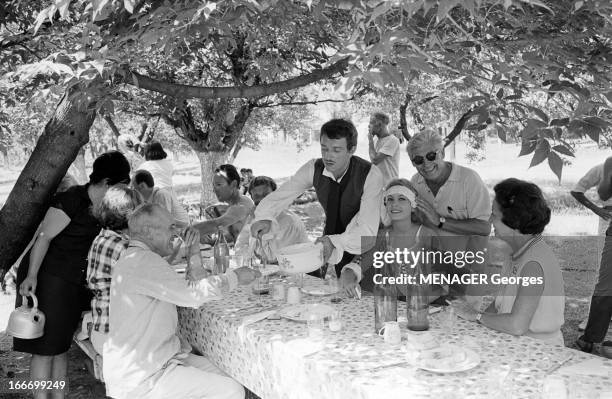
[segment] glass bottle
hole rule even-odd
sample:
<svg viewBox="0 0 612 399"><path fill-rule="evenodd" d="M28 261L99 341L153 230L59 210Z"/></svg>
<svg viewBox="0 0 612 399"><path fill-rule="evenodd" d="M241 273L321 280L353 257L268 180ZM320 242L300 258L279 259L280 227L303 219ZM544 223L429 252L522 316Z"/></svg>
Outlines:
<svg viewBox="0 0 612 399"><path fill-rule="evenodd" d="M397 292L395 286L388 283L384 277L390 277L394 276L393 265L386 264L380 269L383 279L381 284L374 284L373 290L374 300L375 322L375 330L377 334L387 321L397 321ZM387 231L385 239L388 252L390 249L389 234Z"/></svg>
<svg viewBox="0 0 612 399"><path fill-rule="evenodd" d="M421 282L421 277L426 271L423 263L418 262L412 270L413 283L408 285L406 294L407 316L407 328L414 331L424 331L429 329L429 322L428 318L429 312L429 284Z"/></svg>
<svg viewBox="0 0 612 399"><path fill-rule="evenodd" d="M229 266L229 247L226 240L221 228L219 227L216 240L214 244L213 250L214 262L213 274L217 275L222 274L226 272Z"/></svg>

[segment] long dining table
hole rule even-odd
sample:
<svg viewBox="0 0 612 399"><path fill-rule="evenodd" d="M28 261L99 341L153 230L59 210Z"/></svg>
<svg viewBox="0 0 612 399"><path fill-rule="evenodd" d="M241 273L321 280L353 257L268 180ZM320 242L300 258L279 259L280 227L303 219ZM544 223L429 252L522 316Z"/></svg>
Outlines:
<svg viewBox="0 0 612 399"><path fill-rule="evenodd" d="M209 302L199 309L179 308L179 333L196 351L207 357L222 370L262 399L295 399L396 398L417 397L441 399L450 398L541 398L544 381L552 375L562 379L569 390L587 392L588 397L612 398L612 361L562 346L555 346L527 337L518 337L494 331L477 323L458 319L451 325L447 324L447 311L430 315L430 328L428 332L437 342L470 348L479 354L480 363L470 370L452 373L436 373L416 368L408 359L410 349L404 344L387 344L374 330L374 300L370 295L357 299L343 298L341 302L333 304L342 314L343 329L335 333L326 328L323 339L309 339L306 324L284 319L266 319L245 325L243 316L249 312L240 310L254 303L250 286L242 286L227 295L221 300ZM263 309L279 309L288 305L261 294L258 305ZM593 372L582 370L579 376L563 372L564 367L585 365L593 368ZM329 297L302 295L302 303L330 303ZM307 276L304 283L312 285L322 284L322 280ZM400 302L397 313L405 315L405 304ZM564 366L555 370L562 362Z"/></svg>

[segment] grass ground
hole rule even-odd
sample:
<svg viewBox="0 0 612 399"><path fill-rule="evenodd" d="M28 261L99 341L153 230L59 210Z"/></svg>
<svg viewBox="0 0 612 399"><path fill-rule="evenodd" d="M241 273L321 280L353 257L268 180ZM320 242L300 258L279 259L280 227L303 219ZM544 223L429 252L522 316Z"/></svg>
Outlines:
<svg viewBox="0 0 612 399"><path fill-rule="evenodd" d="M597 218L578 206L569 195L569 191L582 175L591 167L603 161L611 153L592 147L580 149L573 164L564 168L562 185L556 179L545 163L529 170L530 158L517 158L518 146L489 143L487 149L487 160L468 166L476 170L491 189L497 181L511 176L533 181L541 187L553 209L553 217L546 231L547 237L562 265L565 283L566 303L564 333L566 345L571 347L578 335L577 325L586 317L593 286L596 280L599 255L596 248ZM257 175L268 175L281 182L300 165L307 160L318 156L318 149L315 145L298 154L292 146L266 146L260 151L243 150L235 162L238 167L251 167ZM74 346L69 353L69 372L71 389L68 398L82 398L93 399L104 398L103 386L89 375L83 365L84 356ZM174 182L180 197L188 203L197 201L201 189L199 166L195 157L185 157L178 162ZM24 379L27 375L29 356L11 351L11 340L2 332L0 336L0 379L12 375ZM323 216L320 207L315 203L294 206L293 210L302 217L310 234L316 236L321 234ZM0 173L0 203L4 201L20 171L3 169ZM14 302L14 295L0 295L0 331L5 325ZM401 153L400 176L410 177L414 171L404 152ZM359 142L357 154L367 158L367 142ZM457 149L457 163L463 163L465 149L459 145ZM26 395L3 396L0 392L0 397L10 399L20 399ZM609 330L608 339L612 339L612 335Z"/></svg>

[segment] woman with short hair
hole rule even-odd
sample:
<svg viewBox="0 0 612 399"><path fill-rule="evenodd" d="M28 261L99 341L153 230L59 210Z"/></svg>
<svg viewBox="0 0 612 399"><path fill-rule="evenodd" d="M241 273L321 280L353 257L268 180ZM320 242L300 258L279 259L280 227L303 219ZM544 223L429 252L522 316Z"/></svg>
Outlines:
<svg viewBox="0 0 612 399"><path fill-rule="evenodd" d="M101 225L102 229L91 245L88 257L87 284L93 295L91 302L93 325L90 334L90 340L97 353L102 354L104 341L109 330L109 311L111 278L113 266L127 247L129 240L127 233L128 226L127 222L129 217L136 207L144 202L142 196L135 190L130 189L125 185L118 185L109 189L100 203L93 210L93 214Z"/></svg>
<svg viewBox="0 0 612 399"><path fill-rule="evenodd" d="M492 208L491 222L495 231L495 235L510 245L514 252L509 267L504 270L502 275L511 278L509 283L502 286L494 301L484 313L477 312L464 302L457 302L453 304L460 316L468 320L474 320L492 329L514 335L525 335L554 344L564 345L561 327L564 322L564 310L565 302L563 278L559 262L552 250L542 238L541 234L550 220L551 211L547 204L539 187L532 183L512 178L502 181L494 187L495 197Z"/></svg>
<svg viewBox="0 0 612 399"><path fill-rule="evenodd" d="M158 141L152 141L145 146L145 159L147 160L138 167L139 170L145 170L151 173L155 182L155 186L159 188L166 188L172 190L173 186L172 177L173 177L174 169L172 162L167 159L167 155L162 146Z"/></svg>
<svg viewBox="0 0 612 399"><path fill-rule="evenodd" d="M20 295L36 294L40 310L45 314L44 336L34 339L24 339L14 338L14 350L32 354L30 366L30 380L40 380L66 381L67 359L66 353L70 347L73 335L77 328L82 311L90 309L91 294L85 284L85 274L87 266L87 255L92 242L100 230L100 226L92 214L91 208L98 205L109 188L119 183L129 183L130 164L119 151L111 151L103 154L94 161L93 171L87 184L70 187L67 191L55 195L41 225L41 229L29 254L24 259L18 271L19 296L17 296L16 306L21 306L22 299ZM35 392L34 398L47 398L51 393L47 391L41 390ZM55 399L64 396L64 391L53 391Z"/></svg>

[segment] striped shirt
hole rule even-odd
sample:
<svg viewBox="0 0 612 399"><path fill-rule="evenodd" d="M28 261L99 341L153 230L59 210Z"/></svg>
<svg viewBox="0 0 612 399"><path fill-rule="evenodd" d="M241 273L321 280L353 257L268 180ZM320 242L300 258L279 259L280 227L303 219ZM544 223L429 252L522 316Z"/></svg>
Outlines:
<svg viewBox="0 0 612 399"><path fill-rule="evenodd" d="M112 268L128 245L128 237L110 229L102 229L98 236L94 239L88 255L87 282L89 289L93 292L93 297L91 303L93 318L93 330L103 333L109 333L109 313L110 291Z"/></svg>

